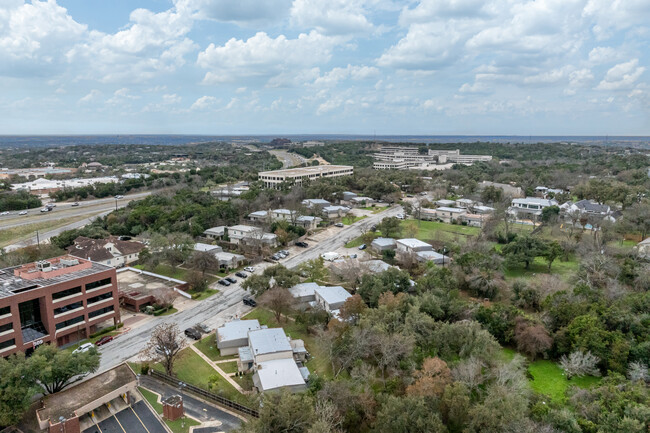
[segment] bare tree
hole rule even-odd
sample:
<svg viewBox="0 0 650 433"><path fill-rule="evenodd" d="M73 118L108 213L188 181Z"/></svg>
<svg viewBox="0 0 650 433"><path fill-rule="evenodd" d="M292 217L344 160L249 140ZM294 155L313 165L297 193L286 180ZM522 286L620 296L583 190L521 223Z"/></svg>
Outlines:
<svg viewBox="0 0 650 433"><path fill-rule="evenodd" d="M627 375L630 381L636 382L637 381L650 382L650 373L647 366L641 362L631 362L628 366Z"/></svg>
<svg viewBox="0 0 650 433"><path fill-rule="evenodd" d="M560 367L564 370L568 380L575 376L580 377L587 375L599 376L600 372L596 366L599 361L599 358L589 352L591 351L583 352L578 350L569 354L569 356L563 355L560 360Z"/></svg>
<svg viewBox="0 0 650 433"><path fill-rule="evenodd" d="M485 379L482 373L484 365L480 359L471 356L470 358L460 361L452 371L452 374L455 380L464 384L471 390L476 390L483 383Z"/></svg>
<svg viewBox="0 0 650 433"><path fill-rule="evenodd" d="M526 319L519 317L516 319L515 332L515 339L517 343L517 349L531 357L534 360L537 354L543 353L547 351L552 347L553 341L545 327L540 324L529 323Z"/></svg>
<svg viewBox="0 0 650 433"><path fill-rule="evenodd" d="M220 266L218 261L214 255L208 252L200 251L195 251L191 256L189 260L189 265L194 269L200 272L202 276L205 276L206 271L216 269Z"/></svg>
<svg viewBox="0 0 650 433"><path fill-rule="evenodd" d="M287 289L280 287L274 287L263 294L260 298L260 303L267 308L271 310L274 314L277 322L280 323L282 316L290 311L294 303L294 299Z"/></svg>
<svg viewBox="0 0 650 433"><path fill-rule="evenodd" d="M175 323L164 323L159 325L152 331L151 338L144 351L144 355L151 359L162 363L168 375L172 375L174 365L180 355L180 352L186 347L186 340L178 327Z"/></svg>
<svg viewBox="0 0 650 433"><path fill-rule="evenodd" d="M171 308L178 296L177 292L171 289L165 288L160 288L155 291L154 296L156 304L163 308Z"/></svg>
<svg viewBox="0 0 650 433"><path fill-rule="evenodd" d="M442 396L446 386L452 382L452 374L446 362L437 357L433 358L425 358L421 369L416 371L414 374L416 381L407 387L406 391L408 395L427 396Z"/></svg>

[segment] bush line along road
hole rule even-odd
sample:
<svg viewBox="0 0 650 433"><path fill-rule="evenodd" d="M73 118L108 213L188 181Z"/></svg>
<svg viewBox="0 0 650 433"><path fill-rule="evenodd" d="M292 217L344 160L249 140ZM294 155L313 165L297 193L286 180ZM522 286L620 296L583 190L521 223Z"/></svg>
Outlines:
<svg viewBox="0 0 650 433"><path fill-rule="evenodd" d="M139 354L145 347L149 341L152 329L163 323L174 322L184 329L202 323L206 324L212 329L230 320L236 315L242 316L241 312L248 311L251 307L244 307L242 301L247 292L240 287L241 279L237 283L225 288L218 286L220 293L197 303L192 307L166 317L161 317L154 321L150 321L135 328L122 336L99 348L101 355L101 362L97 374L105 371ZM384 217L392 217L403 212L402 207L396 206L371 216L337 231L335 235L318 243L310 242L310 247L297 253L281 263L287 268L293 269L306 261L317 258L322 254L340 247L346 242L361 235L364 227L379 223ZM271 264L263 263L256 266L256 273Z"/></svg>

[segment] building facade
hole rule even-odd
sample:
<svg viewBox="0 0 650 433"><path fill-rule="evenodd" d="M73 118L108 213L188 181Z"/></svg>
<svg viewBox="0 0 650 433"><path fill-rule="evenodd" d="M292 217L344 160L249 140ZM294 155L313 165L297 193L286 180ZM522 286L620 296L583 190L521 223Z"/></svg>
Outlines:
<svg viewBox="0 0 650 433"><path fill-rule="evenodd" d="M0 270L0 356L4 357L19 351L30 352L41 344L52 343L61 346L87 338L97 330L97 325L107 320L112 320L115 325L120 321L118 286L116 280L116 270L112 267L71 256L64 256Z"/></svg>
<svg viewBox="0 0 650 433"><path fill-rule="evenodd" d="M299 185L306 181L314 180L319 178L348 176L354 174L354 168L351 166L337 165L324 165L320 166L315 166L298 168L294 168L263 172L258 173L258 178L263 182L265 187L277 189L284 183Z"/></svg>

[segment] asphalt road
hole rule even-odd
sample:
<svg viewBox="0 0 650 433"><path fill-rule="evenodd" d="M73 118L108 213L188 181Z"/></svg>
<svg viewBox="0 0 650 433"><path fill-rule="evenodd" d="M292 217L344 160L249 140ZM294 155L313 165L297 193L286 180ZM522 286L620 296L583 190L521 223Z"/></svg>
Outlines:
<svg viewBox="0 0 650 433"><path fill-rule="evenodd" d="M100 367L98 372L103 372L121 363L134 357L144 350L150 338L153 328L162 323L177 323L181 330L188 328L201 323L213 329L231 320L236 316L240 317L250 311L250 307L244 306L241 299L248 293L240 287L241 278L237 284L225 287L214 284L221 292L198 303L192 307L168 316L163 316L147 322L137 327L99 348L101 355ZM335 250L348 241L361 235L363 227L378 223L383 217L393 216L404 211L398 206L376 214L340 229L335 235L326 240L317 243L310 243L310 247L300 251L280 263L291 269L295 268L303 262L319 257L323 253ZM270 264L265 263L256 267L257 273Z"/></svg>
<svg viewBox="0 0 650 433"><path fill-rule="evenodd" d="M283 169L284 169L299 165L307 161L301 156L287 152L283 150L270 150L269 152L272 154L283 163Z"/></svg>
<svg viewBox="0 0 650 433"><path fill-rule="evenodd" d="M14 211L8 215L0 216L0 230L32 224L51 221L58 221L67 218L72 218L85 215L97 214L103 212L107 212L115 209L116 205L116 198L106 198L79 202L80 206L72 207L69 202L60 203L56 203L56 207L50 212L40 212L41 208L33 209L27 211L27 215L18 215L18 211ZM124 196L124 198L117 200L117 207L124 207L131 201L141 199L151 194L151 191L138 193Z"/></svg>

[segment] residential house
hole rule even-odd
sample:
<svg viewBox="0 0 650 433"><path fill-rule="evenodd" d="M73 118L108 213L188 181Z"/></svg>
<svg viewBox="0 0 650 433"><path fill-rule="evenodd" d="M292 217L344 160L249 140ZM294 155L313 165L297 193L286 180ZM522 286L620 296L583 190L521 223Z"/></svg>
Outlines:
<svg viewBox="0 0 650 433"><path fill-rule="evenodd" d="M368 206L376 202L375 201L375 200L369 197L357 197L350 198L349 202L353 205L358 206Z"/></svg>
<svg viewBox="0 0 650 433"><path fill-rule="evenodd" d="M311 304L315 302L315 292L319 287L318 283L310 282L305 283L300 283L296 285L289 289L289 291L295 300L297 304L301 306L305 306Z"/></svg>
<svg viewBox="0 0 650 433"><path fill-rule="evenodd" d="M315 299L316 303L329 313L333 314L336 317L338 317L339 310L346 300L352 296L342 286L333 286L329 287L323 286L319 286L315 291Z"/></svg>
<svg viewBox="0 0 650 433"><path fill-rule="evenodd" d="M138 260L140 252L145 249L145 245L140 242L128 240L122 240L118 237L114 236L110 236L104 239L95 239L81 236L74 239L74 244L66 248L68 253L77 257L114 267L120 267L125 266Z"/></svg>
<svg viewBox="0 0 650 433"><path fill-rule="evenodd" d="M467 213L467 209L464 209L452 207L438 207L436 210L436 215L437 219L447 223L451 223L455 221L459 221L461 217Z"/></svg>
<svg viewBox="0 0 650 433"><path fill-rule="evenodd" d="M332 204L328 201L323 199L305 199L300 203L310 209L316 209L318 210L323 208Z"/></svg>
<svg viewBox="0 0 650 433"><path fill-rule="evenodd" d="M300 226L304 228L309 231L315 229L322 220L322 218L311 216L302 215L296 218L295 225Z"/></svg>
<svg viewBox="0 0 650 433"><path fill-rule="evenodd" d="M345 206L335 205L323 207L322 212L325 217L330 219L342 217L348 214L351 209Z"/></svg>
<svg viewBox="0 0 650 433"><path fill-rule="evenodd" d="M252 223L263 224L268 223L269 221L269 215L267 211L261 210L263 211L257 211L250 213L247 217Z"/></svg>
<svg viewBox="0 0 650 433"><path fill-rule="evenodd" d="M280 220L282 220L287 221L291 223L295 218L297 218L298 213L296 211L292 211L288 209L275 209L271 211L273 221Z"/></svg>
<svg viewBox="0 0 650 433"><path fill-rule="evenodd" d="M214 252L214 256L217 260L219 264L220 269L235 269L243 265L246 261L245 256L228 252L218 251L219 252Z"/></svg>
<svg viewBox="0 0 650 433"><path fill-rule="evenodd" d="M461 221L466 223L468 226L477 227L482 227L485 222L489 217L488 215L474 214L468 213L461 216L460 219Z"/></svg>
<svg viewBox="0 0 650 433"><path fill-rule="evenodd" d="M455 201L455 206L459 208L466 209L468 209L474 205L475 203L473 200L464 198L462 198Z"/></svg>
<svg viewBox="0 0 650 433"><path fill-rule="evenodd" d="M353 198L357 197L357 194L353 192L347 191L343 192L343 196L342 200L346 202L348 202Z"/></svg>
<svg viewBox="0 0 650 433"><path fill-rule="evenodd" d="M253 320L233 320L216 329L216 342L221 355L230 355L238 353L238 348L248 346L248 335L249 331L262 329L257 319Z"/></svg>
<svg viewBox="0 0 650 433"><path fill-rule="evenodd" d="M370 246L374 251L381 252L387 250L392 250L396 248L396 243L395 239L391 238L378 237L372 241Z"/></svg>
<svg viewBox="0 0 650 433"><path fill-rule="evenodd" d="M495 209L496 208L481 205L471 206L471 211L476 214L483 215L489 215L494 213Z"/></svg>
<svg viewBox="0 0 650 433"><path fill-rule="evenodd" d="M536 218L540 216L544 208L551 206L557 206L558 202L552 199L547 199L532 197L527 197L525 198L518 198L512 200L509 210L510 213L518 218Z"/></svg>
<svg viewBox="0 0 650 433"><path fill-rule="evenodd" d="M221 246L202 243L195 243L193 249L198 252L205 252L214 253L221 252L224 250Z"/></svg>
<svg viewBox="0 0 650 433"><path fill-rule="evenodd" d="M277 245L277 235L270 233L264 233L261 228L247 225L236 225L227 228L227 233L231 243L238 244L248 244L256 242L260 242L273 247L273 246Z"/></svg>
<svg viewBox="0 0 650 433"><path fill-rule="evenodd" d="M612 215L612 209L607 205L602 204L589 200L582 200L575 202L567 202L561 205L560 207L562 214L569 214L578 213L581 215L586 215L600 217L606 217Z"/></svg>
<svg viewBox="0 0 650 433"><path fill-rule="evenodd" d="M454 200L441 199L439 200L438 200L434 203L438 206L447 207L454 207L456 203Z"/></svg>
<svg viewBox="0 0 650 433"><path fill-rule="evenodd" d="M432 261L437 264L443 264L449 261L447 257L434 251L432 245L414 238L407 238L405 239L400 239L396 241L398 253L402 255L409 254L415 255L416 259L420 261Z"/></svg>
<svg viewBox="0 0 650 433"><path fill-rule="evenodd" d="M225 234L226 226L218 226L216 227L210 228L204 231L203 233L206 238L214 240L222 239Z"/></svg>

